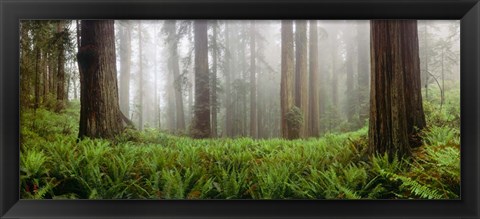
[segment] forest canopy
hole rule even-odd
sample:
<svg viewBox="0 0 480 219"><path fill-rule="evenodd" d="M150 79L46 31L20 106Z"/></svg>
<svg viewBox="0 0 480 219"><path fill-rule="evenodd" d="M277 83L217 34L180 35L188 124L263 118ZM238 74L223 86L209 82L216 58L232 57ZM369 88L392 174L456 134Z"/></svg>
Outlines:
<svg viewBox="0 0 480 219"><path fill-rule="evenodd" d="M460 21L373 20L344 21L312 20L227 20L25 20L20 23L20 97L22 198L264 198L349 198L458 198L460 193Z"/></svg>

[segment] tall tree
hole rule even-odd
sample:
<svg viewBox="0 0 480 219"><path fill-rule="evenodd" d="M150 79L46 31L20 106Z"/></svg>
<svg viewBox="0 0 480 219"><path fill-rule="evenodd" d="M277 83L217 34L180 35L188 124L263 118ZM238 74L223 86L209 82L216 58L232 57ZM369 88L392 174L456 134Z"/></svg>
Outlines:
<svg viewBox="0 0 480 219"><path fill-rule="evenodd" d="M310 70L309 79L309 85L310 89L309 98L309 110L308 114L309 128L308 132L310 136L319 137L319 91L318 86L319 82L318 77L319 72L318 65L318 44L317 21L312 19L309 23L309 38L310 42L309 57L309 72Z"/></svg>
<svg viewBox="0 0 480 219"><path fill-rule="evenodd" d="M60 111L64 109L65 108L67 93L65 90L65 45L64 45L67 33L65 29L65 21L61 20L57 22L58 45L58 53L57 57L58 61L57 68L57 83L56 87L57 91L57 102L56 111Z"/></svg>
<svg viewBox="0 0 480 219"><path fill-rule="evenodd" d="M233 111L232 107L233 103L232 100L231 77L232 79L231 72L231 59L232 59L230 39L231 38L230 34L231 34L229 22L225 22L225 59L224 69L225 77L225 109L225 130L226 136L231 137L233 136Z"/></svg>
<svg viewBox="0 0 480 219"><path fill-rule="evenodd" d="M117 74L116 65L114 27L114 20L81 20L81 46L77 56L79 67L81 82L81 104L79 130L79 138L87 137L98 138L112 138L123 130L122 116L118 101Z"/></svg>
<svg viewBox="0 0 480 219"><path fill-rule="evenodd" d="M143 76L144 72L143 71L143 62L142 43L142 28L141 21L138 21L138 45L139 49L138 62L139 67L138 78L138 86L139 92L138 96L139 126L139 130L143 130L144 122L144 117L143 119L144 113L144 103L143 99L144 95L144 80Z"/></svg>
<svg viewBox="0 0 480 219"><path fill-rule="evenodd" d="M182 77L180 74L179 60L178 51L178 38L176 20L166 20L165 24L169 54L169 58L168 60L170 64L170 68L168 69L172 72L173 78L173 84L175 100L176 130L183 132L185 131L185 123L183 102L182 87Z"/></svg>
<svg viewBox="0 0 480 219"><path fill-rule="evenodd" d="M281 86L280 90L281 102L281 113L282 135L284 138L291 139L297 137L293 131L287 116L294 106L295 102L294 90L295 88L294 79L295 81L294 72L294 55L293 32L293 21L289 20L282 20L281 23Z"/></svg>
<svg viewBox="0 0 480 219"><path fill-rule="evenodd" d="M347 117L347 121L352 125L355 125L353 119L355 118L356 110L356 102L355 104L356 95L354 83L354 67L353 69L354 61L354 53L355 49L353 39L346 36L344 36L345 45L346 49L346 58L345 62L346 74L346 89L345 108L345 112Z"/></svg>
<svg viewBox="0 0 480 219"><path fill-rule="evenodd" d="M295 105L301 110L303 117L304 124L301 125L300 132L301 137L306 137L306 131L305 127L308 127L308 120L305 118L308 118L308 87L307 54L307 20L297 20L295 27L295 45L296 59L295 88Z"/></svg>
<svg viewBox="0 0 480 219"><path fill-rule="evenodd" d="M212 49L211 47L212 54L211 85L211 129L212 137L217 137L217 118L218 114L217 109L218 109L217 92L217 87L218 83L217 81L218 55L218 51L219 51L217 39L218 31L218 21L212 21L212 43L211 41Z"/></svg>
<svg viewBox="0 0 480 219"><path fill-rule="evenodd" d="M120 100L120 106L121 110L125 115L129 115L130 107L130 85L131 63L131 26L132 26L130 21L122 21L123 27L121 28L120 39L120 90L119 94Z"/></svg>
<svg viewBox="0 0 480 219"><path fill-rule="evenodd" d="M194 119L191 132L192 137L197 138L207 138L211 136L210 121L210 94L209 83L208 60L208 44L207 21L203 20L194 20L194 33L195 61L195 94L194 115Z"/></svg>
<svg viewBox="0 0 480 219"><path fill-rule="evenodd" d="M424 116L421 99L419 58L418 47L417 24L417 20L371 20L371 58L372 66L370 104L369 147L370 153L387 153L391 155L397 154L401 156L410 155L411 151L411 146L410 137L416 128L422 129L425 124Z"/></svg>
<svg viewBox="0 0 480 219"><path fill-rule="evenodd" d="M257 96L256 87L256 44L256 32L255 21L251 21L250 34L250 136L254 138L258 138L257 131L257 107L256 105L257 101L256 94Z"/></svg>

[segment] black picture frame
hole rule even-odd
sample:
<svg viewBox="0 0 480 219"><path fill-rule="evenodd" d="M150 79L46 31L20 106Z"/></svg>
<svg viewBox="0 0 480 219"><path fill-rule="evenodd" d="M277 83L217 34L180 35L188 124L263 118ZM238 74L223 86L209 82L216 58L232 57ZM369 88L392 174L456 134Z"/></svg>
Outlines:
<svg viewBox="0 0 480 219"><path fill-rule="evenodd" d="M83 218L87 217L134 218L213 218L376 218L479 218L480 212L479 196L480 176L479 172L480 152L479 148L480 38L480 4L478 0L335 0L156 0L95 0L0 0L0 68L0 218ZM461 200L258 200L184 200L19 200L19 43L19 23L20 19L457 19L461 20L461 167L462 174Z"/></svg>

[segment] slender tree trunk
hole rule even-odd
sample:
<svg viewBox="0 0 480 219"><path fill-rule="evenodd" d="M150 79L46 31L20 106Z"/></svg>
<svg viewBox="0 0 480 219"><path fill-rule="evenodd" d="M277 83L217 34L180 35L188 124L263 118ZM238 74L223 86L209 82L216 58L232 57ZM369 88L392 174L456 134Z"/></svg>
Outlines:
<svg viewBox="0 0 480 219"><path fill-rule="evenodd" d="M318 74L319 74L318 63L318 40L317 25L317 21L311 19L310 23L309 40L310 38L309 63L309 68L310 72L309 79L309 110L308 117L307 121L309 121L309 127L308 136L318 137L319 135L319 88L318 90L319 85Z"/></svg>
<svg viewBox="0 0 480 219"><path fill-rule="evenodd" d="M231 96L232 95L231 84L231 70L232 72L231 65L231 57L232 59L230 40L230 31L229 22L226 22L225 25L225 106L226 110L225 121L225 128L226 136L231 137L233 137L233 129L232 125L233 119L233 115L232 108L233 100Z"/></svg>
<svg viewBox="0 0 480 219"><path fill-rule="evenodd" d="M353 68L354 60L353 61L354 53L354 48L353 41L349 39L346 39L346 44L347 49L346 54L346 59L345 63L346 71L346 101L345 105L346 109L345 110L347 116L347 120L351 125L355 125L353 123L354 116L355 118L356 110L355 102L356 96L354 90L355 89L354 84L354 72Z"/></svg>
<svg viewBox="0 0 480 219"><path fill-rule="evenodd" d="M180 74L180 70L178 56L178 40L176 32L176 21L172 20L168 20L170 21L166 21L168 36L169 51L170 55L169 59L170 65L174 80L172 81L174 90L176 123L176 131L185 132L185 123L183 102L182 87L182 79Z"/></svg>
<svg viewBox="0 0 480 219"><path fill-rule="evenodd" d="M428 92L429 76L429 72L428 68L429 64L429 57L428 53L429 49L428 44L428 39L427 41L428 34L427 21L424 21L424 34L425 52L424 51L425 55L424 61L425 63L425 87L425 98L428 102Z"/></svg>
<svg viewBox="0 0 480 219"><path fill-rule="evenodd" d="M217 137L217 107L218 109L217 102L217 53L218 49L217 40L217 22L219 21L214 21L212 24L212 33L213 31L212 42L213 47L212 50L212 68L211 73L212 71L211 87L212 91L211 92L211 127L212 137Z"/></svg>
<svg viewBox="0 0 480 219"><path fill-rule="evenodd" d="M144 122L143 113L144 115L143 102L144 93L143 70L143 65L142 54L143 56L142 49L142 32L141 21L139 21L138 24L138 30L139 56L138 54L139 62L139 79L138 84L139 94L138 98L139 116L139 130L143 130Z"/></svg>
<svg viewBox="0 0 480 219"><path fill-rule="evenodd" d="M283 20L281 29L281 42L282 46L281 51L281 87L280 92L281 100L281 118L282 134L283 138L291 139L297 137L292 133L292 129L289 125L289 123L287 119L287 115L294 105L295 103L294 88L295 90L294 63L294 55L293 32L293 21L289 20Z"/></svg>
<svg viewBox="0 0 480 219"><path fill-rule="evenodd" d="M395 154L402 156L410 155L411 151L411 137L415 126L420 128L422 115L424 118L421 100L419 59L418 50L417 21L413 20L371 20L371 56L372 68L370 102L371 103L369 133L369 149L370 153L387 153L391 156Z"/></svg>
<svg viewBox="0 0 480 219"><path fill-rule="evenodd" d="M256 34L255 25L255 21L251 21L250 38L250 135L253 139L258 137L257 128L257 108L256 103L257 105L256 88L256 62L255 64L256 58L256 39L255 32Z"/></svg>
<svg viewBox="0 0 480 219"><path fill-rule="evenodd" d="M79 134L79 138L87 137L98 138L111 138L123 131L122 116L118 101L118 93L116 67L114 24L114 20L82 20L81 37L82 37L81 46L77 57L79 66L81 83L81 104Z"/></svg>
<svg viewBox="0 0 480 219"><path fill-rule="evenodd" d="M57 32L60 36L60 38L58 44L58 50L57 79L57 104L56 111L60 111L64 109L65 107L66 98L65 85L65 64L64 45L63 40L65 36L64 25L64 21L59 21L57 24Z"/></svg>
<svg viewBox="0 0 480 219"><path fill-rule="evenodd" d="M35 94L34 109L36 109L39 107L40 99L40 49L37 47L35 50L36 55L35 68L35 81L34 90Z"/></svg>
<svg viewBox="0 0 480 219"><path fill-rule="evenodd" d="M195 95L194 118L191 135L195 138L207 138L211 137L210 122L210 94L209 83L208 60L208 44L207 25L207 21L203 20L194 20L194 35L195 57Z"/></svg>
<svg viewBox="0 0 480 219"><path fill-rule="evenodd" d="M130 85L131 63L131 21L122 21L125 25L122 29L121 33L120 46L120 61L120 93L119 92L120 99L120 106L121 110L127 117L130 113Z"/></svg>

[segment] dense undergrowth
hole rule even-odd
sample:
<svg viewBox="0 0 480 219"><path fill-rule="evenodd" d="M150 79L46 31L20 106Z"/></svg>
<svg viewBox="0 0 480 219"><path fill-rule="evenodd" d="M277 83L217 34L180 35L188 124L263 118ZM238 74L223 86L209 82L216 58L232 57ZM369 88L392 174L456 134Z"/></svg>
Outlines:
<svg viewBox="0 0 480 219"><path fill-rule="evenodd" d="M138 131L128 130L113 141L97 139L87 139L77 142L79 103L71 103L67 111L59 114L43 109L21 111L21 197L28 199L64 198L85 199L361 199L443 199L460 198L460 117L459 86L445 93L446 99L440 110L439 93L432 89L429 100L424 102L428 126L423 132L424 144L413 151L413 159L406 161L381 155L370 157L366 153L368 127L364 127L354 132L326 135L319 139L295 140L291 141L279 139L253 140L249 138L194 140L187 137L179 137L152 130Z"/></svg>

